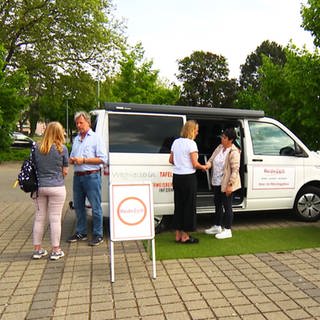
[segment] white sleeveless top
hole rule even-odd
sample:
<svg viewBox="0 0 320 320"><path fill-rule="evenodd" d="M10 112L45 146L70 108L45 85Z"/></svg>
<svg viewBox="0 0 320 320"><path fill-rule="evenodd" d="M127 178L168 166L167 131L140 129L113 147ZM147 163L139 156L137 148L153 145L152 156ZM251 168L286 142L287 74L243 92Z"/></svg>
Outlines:
<svg viewBox="0 0 320 320"><path fill-rule="evenodd" d="M182 175L183 174L191 174L196 172L196 170L192 165L190 153L197 152L198 152L197 144L194 140L186 138L179 138L174 141L172 145L171 150L173 154L174 167L173 168L173 173Z"/></svg>

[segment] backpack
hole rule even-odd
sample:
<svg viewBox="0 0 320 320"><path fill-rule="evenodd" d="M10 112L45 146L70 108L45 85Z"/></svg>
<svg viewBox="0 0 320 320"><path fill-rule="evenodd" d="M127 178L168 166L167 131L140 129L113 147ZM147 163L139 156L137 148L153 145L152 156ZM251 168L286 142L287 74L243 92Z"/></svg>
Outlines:
<svg viewBox="0 0 320 320"><path fill-rule="evenodd" d="M34 193L38 191L38 181L34 155L35 151L35 143L33 143L29 159L24 160L19 173L18 176L18 182L21 189L22 190L27 193L31 193L30 197L32 197Z"/></svg>

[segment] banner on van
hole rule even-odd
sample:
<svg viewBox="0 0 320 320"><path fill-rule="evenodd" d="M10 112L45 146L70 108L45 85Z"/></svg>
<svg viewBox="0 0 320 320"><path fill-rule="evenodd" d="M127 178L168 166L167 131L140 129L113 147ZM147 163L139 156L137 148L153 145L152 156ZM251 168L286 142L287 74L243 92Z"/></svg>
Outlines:
<svg viewBox="0 0 320 320"><path fill-rule="evenodd" d="M294 189L295 179L295 167L279 166L276 167L272 166L257 166L253 168L253 189L255 190L262 189L260 190L273 189Z"/></svg>

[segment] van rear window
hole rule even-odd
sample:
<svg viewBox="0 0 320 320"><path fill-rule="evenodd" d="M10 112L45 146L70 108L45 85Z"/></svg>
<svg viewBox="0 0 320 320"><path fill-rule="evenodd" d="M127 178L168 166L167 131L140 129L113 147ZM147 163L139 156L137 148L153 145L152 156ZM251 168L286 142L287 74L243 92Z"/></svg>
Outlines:
<svg viewBox="0 0 320 320"><path fill-rule="evenodd" d="M109 152L134 153L170 153L172 142L180 135L180 131L183 124L183 117L179 116L136 114L126 114L109 114Z"/></svg>

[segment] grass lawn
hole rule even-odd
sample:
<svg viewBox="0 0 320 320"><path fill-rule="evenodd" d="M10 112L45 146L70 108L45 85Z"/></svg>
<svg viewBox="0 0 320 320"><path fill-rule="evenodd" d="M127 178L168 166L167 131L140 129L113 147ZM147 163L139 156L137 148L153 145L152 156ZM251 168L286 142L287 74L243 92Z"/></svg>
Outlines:
<svg viewBox="0 0 320 320"><path fill-rule="evenodd" d="M185 244L175 243L174 238L174 232L164 232L156 235L155 241L156 247L156 260L176 259L221 256L262 253L265 252L281 252L309 248L320 247L320 228L315 226L304 226L302 227L294 227L266 229L244 230L239 230L233 231L233 237L229 239L219 240L213 236L202 233L192 233L192 236L199 239L199 244ZM146 241L143 243L146 245Z"/></svg>

